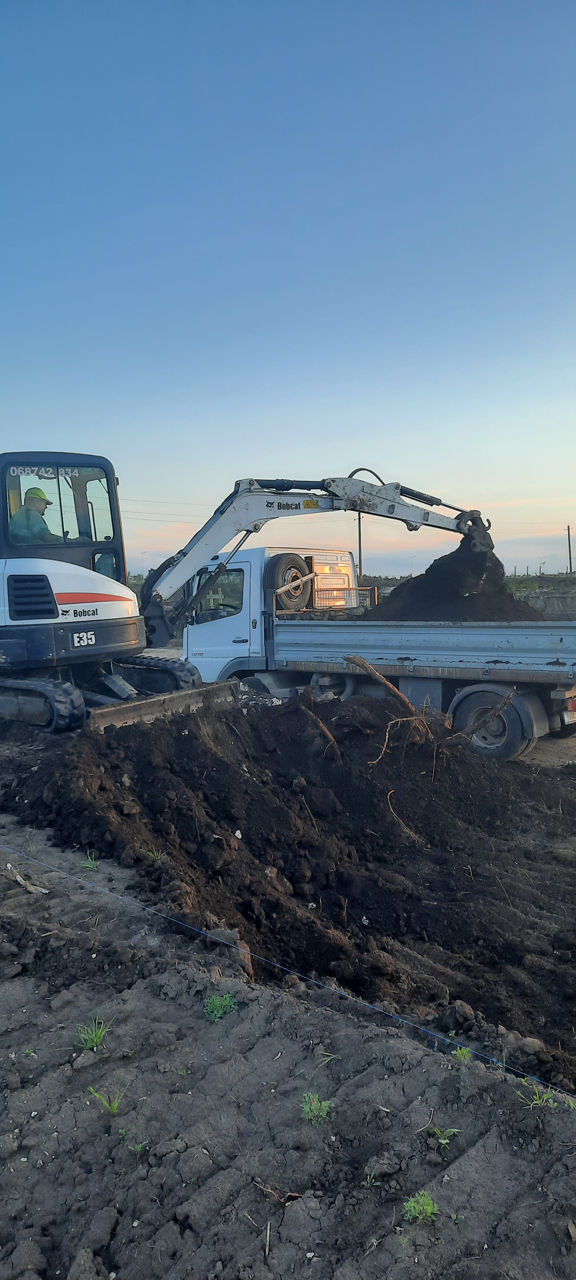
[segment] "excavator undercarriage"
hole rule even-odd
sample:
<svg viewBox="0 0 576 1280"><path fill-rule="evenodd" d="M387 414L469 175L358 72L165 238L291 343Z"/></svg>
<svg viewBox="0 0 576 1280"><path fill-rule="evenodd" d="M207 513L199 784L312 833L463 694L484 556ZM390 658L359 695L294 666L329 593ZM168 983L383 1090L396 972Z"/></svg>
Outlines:
<svg viewBox="0 0 576 1280"><path fill-rule="evenodd" d="M0 721L17 722L39 727L51 732L71 731L80 729L101 730L110 725L117 726L190 712L202 706L230 703L237 699L237 687L231 683L203 687L195 669L179 661L146 657L133 657L125 663L115 662L90 670L83 668L0 677Z"/></svg>

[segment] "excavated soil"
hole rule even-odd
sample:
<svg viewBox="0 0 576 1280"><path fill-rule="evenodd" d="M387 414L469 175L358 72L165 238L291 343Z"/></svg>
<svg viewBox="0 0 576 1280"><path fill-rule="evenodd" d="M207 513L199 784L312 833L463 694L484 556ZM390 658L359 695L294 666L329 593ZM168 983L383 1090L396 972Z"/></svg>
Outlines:
<svg viewBox="0 0 576 1280"><path fill-rule="evenodd" d="M11 788L11 806L29 823L52 826L57 840L138 868L140 893L195 927L226 925L258 956L338 985L400 1013L415 1013L447 1031L455 1029L454 1000L463 1001L473 1012L463 1021L477 1044L493 1052L500 1026L540 1042L527 1062L523 1049L508 1039L509 1061L567 1086L576 1082L575 853L576 786L573 777L548 775L519 765L497 766L474 757L460 735L451 736L439 719L424 733L395 699L314 702L305 697L283 707L261 705L71 738L40 752L24 786L19 779ZM256 961L258 977L270 976Z"/></svg>
<svg viewBox="0 0 576 1280"><path fill-rule="evenodd" d="M41 834L0 820L2 914L0 1000L3 1059L0 1069L0 1275L3 1280L284 1280L309 1276L324 1280L573 1280L576 1251L574 1114L558 1094L553 1107L529 1108L532 1089L495 1069L427 1050L368 1010L349 1013L346 1002L295 983L289 992L255 985L229 952L175 937L127 900L133 873L110 862L107 872L81 871L77 852L45 847ZM433 1223L421 1225L404 1221L404 1203L424 1190L439 1210ZM97 1016L110 1028L98 1050L82 1051L77 1030ZM218 1023L207 1022L203 1004L214 995L230 996L235 1007ZM306 1092L330 1104L327 1121L314 1125L302 1115ZM119 1102L113 1114L101 1100ZM24 884L14 880L16 863Z"/></svg>
<svg viewBox="0 0 576 1280"><path fill-rule="evenodd" d="M554 772L519 764L496 768L479 761L436 720L429 733L393 701L253 706L54 742L26 730L4 732L0 747L4 803L0 816L0 1280L280 1280L306 1276L334 1280L574 1280L576 1252L576 1146L571 1091L576 1072L574 950L576 767ZM493 1065L454 1056L460 1043L551 1081L565 1092L546 1093ZM252 950L325 981L329 991L276 971L227 944L244 940ZM434 1221L421 1226L404 1220L406 1199L425 1190L439 1209ZM109 1029L99 1049L82 1051L78 1029L98 1017ZM302 1113L306 1092L331 1103L325 1123L313 1124ZM424 1031L399 1026L357 996L412 1015ZM220 1023L206 1020L205 1001L215 995L231 997L232 1009ZM211 939L197 936L185 923L210 930ZM158 917L178 913L180 925Z"/></svg>
<svg viewBox="0 0 576 1280"><path fill-rule="evenodd" d="M465 539L454 552L436 559L424 573L401 583L369 613L370 618L391 621L507 621L542 620L542 615L526 603L516 598L506 586L504 566L493 552L469 552Z"/></svg>

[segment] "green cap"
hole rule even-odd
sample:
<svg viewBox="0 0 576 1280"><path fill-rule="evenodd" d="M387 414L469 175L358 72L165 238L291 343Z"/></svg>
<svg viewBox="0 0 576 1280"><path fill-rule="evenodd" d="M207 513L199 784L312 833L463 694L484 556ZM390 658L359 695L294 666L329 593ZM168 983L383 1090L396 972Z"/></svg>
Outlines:
<svg viewBox="0 0 576 1280"><path fill-rule="evenodd" d="M24 497L24 501L29 498L39 499L43 501L48 505L53 505L53 503L48 499L43 490L38 487L34 487L27 490Z"/></svg>

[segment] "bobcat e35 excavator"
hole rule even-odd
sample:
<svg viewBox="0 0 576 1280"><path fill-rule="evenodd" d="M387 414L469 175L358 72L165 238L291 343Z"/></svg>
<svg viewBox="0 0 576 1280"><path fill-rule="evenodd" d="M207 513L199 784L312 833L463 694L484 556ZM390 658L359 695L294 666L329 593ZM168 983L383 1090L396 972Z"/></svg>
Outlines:
<svg viewBox="0 0 576 1280"><path fill-rule="evenodd" d="M355 511L400 521L411 531L427 525L460 534L474 561L494 545L479 512L451 506L434 497L395 483L367 483L352 476L319 480L240 480L200 531L183 548L149 575L142 591L142 617L136 595L128 586L116 477L110 461L98 456L66 453L16 452L0 454L0 720L21 721L53 730L120 724L186 710L201 702L231 701L236 697L232 684L202 686L199 674L192 665L143 656L146 644L163 647L174 634L163 607L238 534L241 538L203 586L205 591L248 537L273 519L334 511ZM193 608L197 599L184 596L180 614Z"/></svg>
<svg viewBox="0 0 576 1280"><path fill-rule="evenodd" d="M93 728L187 710L206 697L233 699L233 688L202 692L196 670L182 663L141 657L146 646L145 626L135 593L127 586L127 573L115 473L109 461L99 456L49 452L0 454L0 721L19 721L55 731L81 728L88 720Z"/></svg>

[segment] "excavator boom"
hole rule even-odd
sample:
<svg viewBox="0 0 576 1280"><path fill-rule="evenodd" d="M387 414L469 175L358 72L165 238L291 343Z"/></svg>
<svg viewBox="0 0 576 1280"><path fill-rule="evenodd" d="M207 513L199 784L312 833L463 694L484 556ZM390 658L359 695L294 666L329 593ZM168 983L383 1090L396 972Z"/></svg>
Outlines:
<svg viewBox="0 0 576 1280"><path fill-rule="evenodd" d="M191 579L236 536L242 535L230 555L235 553L251 533L258 533L268 521L277 519L339 511L351 511L401 521L412 532L424 526L442 529L466 538L471 552L485 552L494 549L488 526L482 519L480 512L444 503L441 499L394 482L374 484L349 476L319 480L257 479L237 480L233 490L204 525L177 554L166 561L151 574L144 585L141 603L148 630L155 644L165 643L169 633L161 605Z"/></svg>

